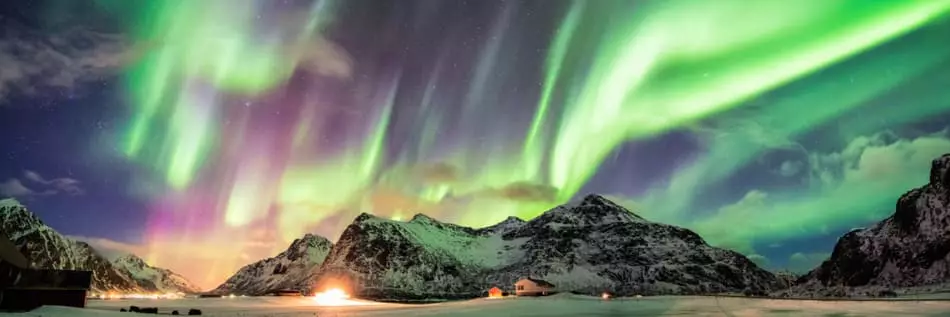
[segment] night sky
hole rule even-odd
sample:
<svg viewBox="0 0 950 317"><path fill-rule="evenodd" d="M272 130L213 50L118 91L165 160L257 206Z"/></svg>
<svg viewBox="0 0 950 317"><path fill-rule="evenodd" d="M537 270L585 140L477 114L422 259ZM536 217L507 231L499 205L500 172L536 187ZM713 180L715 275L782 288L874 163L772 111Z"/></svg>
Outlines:
<svg viewBox="0 0 950 317"><path fill-rule="evenodd" d="M513 214L527 220L554 206L593 192L605 195L646 218L694 229L711 244L737 250L770 269L808 270L827 256L838 236L853 228L866 226L889 216L899 195L926 182L931 159L950 150L950 1L788 0L643 1L625 0L411 0L281 1L277 0L35 1L4 1L0 20L0 197L15 197L58 231L111 252L134 252L157 266L170 268L211 289L244 264L281 251L294 239L310 231L334 239L360 211L403 221L417 213L468 226L491 225Z"/></svg>

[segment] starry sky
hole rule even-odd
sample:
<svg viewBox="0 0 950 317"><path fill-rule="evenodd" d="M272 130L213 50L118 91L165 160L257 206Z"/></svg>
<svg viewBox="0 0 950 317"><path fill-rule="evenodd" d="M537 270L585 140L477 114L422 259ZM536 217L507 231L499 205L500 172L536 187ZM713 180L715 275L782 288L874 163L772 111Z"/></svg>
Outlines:
<svg viewBox="0 0 950 317"><path fill-rule="evenodd" d="M713 245L734 249L770 269L808 270L826 257L840 234L888 217L899 195L926 182L930 160L950 150L950 43L950 1L804 0L663 0L476 0L206 0L202 1L36 0L2 3L0 17L0 196L17 198L56 230L110 252L132 252L211 289L243 265L280 252L294 239L310 231L333 239L362 211L401 221L420 213L467 226L487 226L512 215L529 219L552 207L590 193L600 193L651 220L692 228Z"/></svg>

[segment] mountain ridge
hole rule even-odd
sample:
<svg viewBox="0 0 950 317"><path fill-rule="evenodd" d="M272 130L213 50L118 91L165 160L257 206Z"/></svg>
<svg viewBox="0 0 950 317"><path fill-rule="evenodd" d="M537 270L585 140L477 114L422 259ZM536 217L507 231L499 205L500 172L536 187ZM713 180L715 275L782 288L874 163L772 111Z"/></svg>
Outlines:
<svg viewBox="0 0 950 317"><path fill-rule="evenodd" d="M88 270L93 272L91 292L101 292L139 293L162 291L157 285L164 285L161 280L143 280L134 278L128 268L116 266L88 243L68 238L46 224L15 198L0 199L0 232L7 235L7 237L35 267L45 269ZM168 269L159 269L174 275L181 277ZM192 285L185 279L185 285Z"/></svg>
<svg viewBox="0 0 950 317"><path fill-rule="evenodd" d="M427 216L417 216L406 222L385 219L365 213L358 215L344 231L325 260L315 283L316 287L348 286L355 295L370 298L474 297L493 285L510 285L522 276L546 279L566 290L597 294L607 289L616 294L679 294L728 291L748 291L760 293L782 287L780 280L736 252L711 247L700 237L688 229L651 222L601 196L592 194L549 210L529 221L509 218L497 224L477 229L439 222Z"/></svg>

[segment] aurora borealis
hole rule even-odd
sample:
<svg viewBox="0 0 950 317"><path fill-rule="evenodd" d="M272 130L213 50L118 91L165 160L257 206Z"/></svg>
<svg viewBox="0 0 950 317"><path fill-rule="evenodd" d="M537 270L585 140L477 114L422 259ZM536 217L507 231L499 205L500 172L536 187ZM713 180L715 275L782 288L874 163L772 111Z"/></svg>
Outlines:
<svg viewBox="0 0 950 317"><path fill-rule="evenodd" d="M930 159L950 151L950 71L950 13L950 1L802 0L716 1L552 0L497 1L353 0L168 0L140 1L94 0L82 12L95 11L121 39L123 64L97 76L109 89L75 83L78 89L98 91L79 97L88 109L116 103L109 111L74 110L57 116L96 116L115 123L79 134L47 132L69 140L71 150L97 153L68 160L101 162L81 165L90 179L122 172L123 179L96 185L106 201L114 195L138 202L136 210L114 211L100 221L142 229L97 235L133 246L151 263L179 271L204 287L213 287L244 264L281 252L292 240L310 231L334 239L357 214L365 212L393 219L408 219L417 213L468 226L491 225L513 214L527 220L554 206L591 192L606 195L646 218L694 229L711 244L732 248L777 269L827 253L839 234L887 217L900 193L925 183ZM12 118L43 118L28 107L0 106L4 133L15 146L27 141ZM20 170L47 169L56 174L58 162L9 155L0 177L18 177ZM41 99L2 76L1 103L12 104ZM75 4L48 0L37 13L42 21L68 14ZM46 203L53 209L69 209L72 203ZM64 150L49 145L35 156Z"/></svg>

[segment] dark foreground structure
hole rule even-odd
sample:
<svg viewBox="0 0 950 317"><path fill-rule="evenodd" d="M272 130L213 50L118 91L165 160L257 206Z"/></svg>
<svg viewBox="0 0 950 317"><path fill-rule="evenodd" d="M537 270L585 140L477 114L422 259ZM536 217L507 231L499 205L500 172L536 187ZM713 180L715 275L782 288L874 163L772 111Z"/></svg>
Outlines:
<svg viewBox="0 0 950 317"><path fill-rule="evenodd" d="M45 305L53 305L77 307L85 307L86 301L86 294L91 285L92 271L49 270L31 268L28 260L19 252L14 244L4 235L0 233L0 311L21 311L30 310Z"/></svg>

